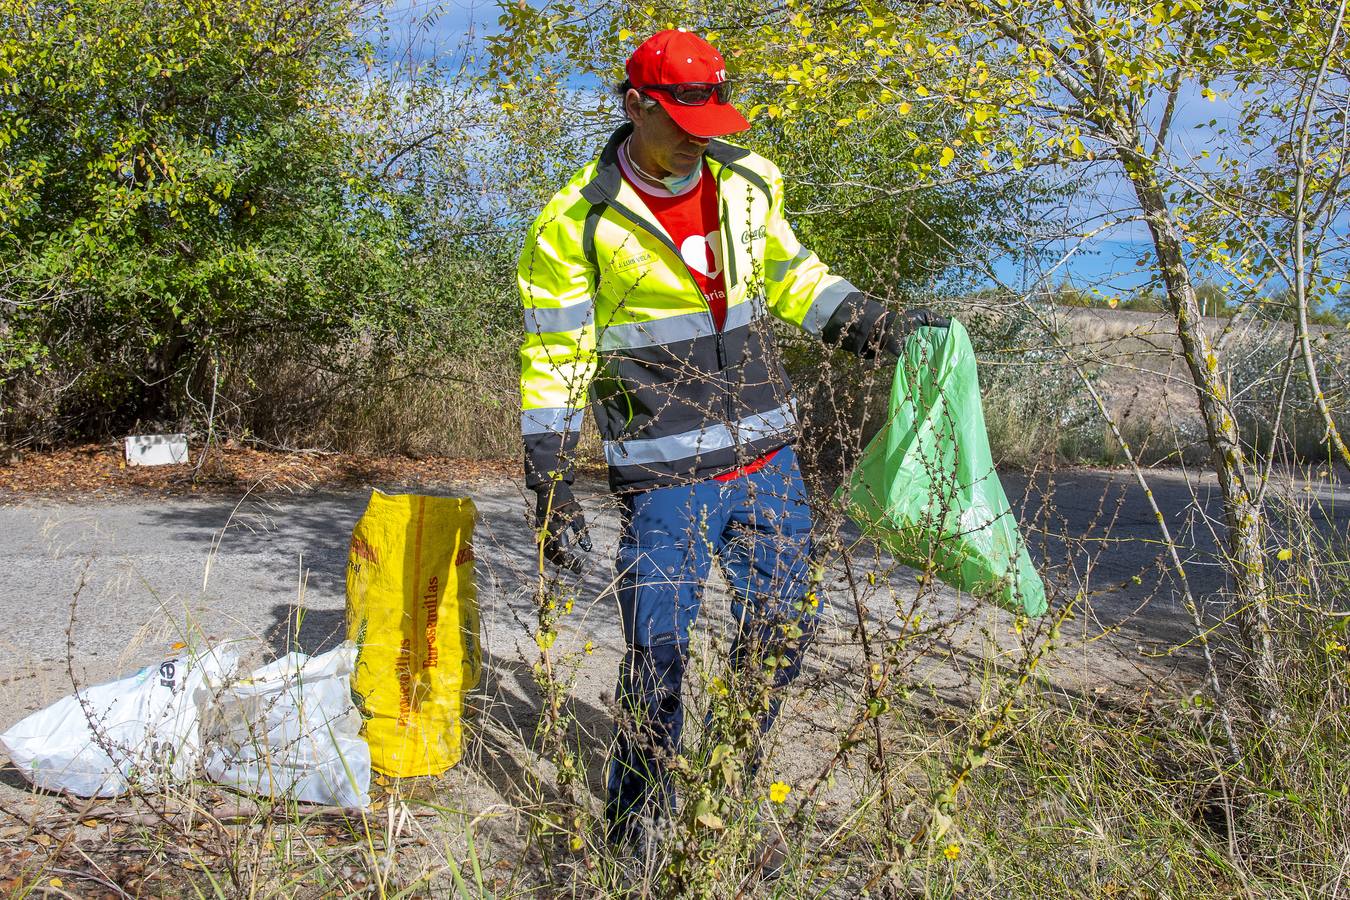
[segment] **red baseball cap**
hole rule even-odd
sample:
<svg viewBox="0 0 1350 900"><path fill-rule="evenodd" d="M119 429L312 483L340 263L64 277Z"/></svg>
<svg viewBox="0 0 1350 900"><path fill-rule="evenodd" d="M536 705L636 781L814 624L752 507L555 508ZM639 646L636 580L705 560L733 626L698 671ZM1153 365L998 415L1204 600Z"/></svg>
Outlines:
<svg viewBox="0 0 1350 900"><path fill-rule="evenodd" d="M641 89L690 83L717 84L728 80L725 63L720 53L709 43L698 35L682 29L660 31L642 43L626 61L626 72L633 87ZM705 104L694 106L678 103L668 91L650 90L647 94L657 100L680 128L697 137L710 138L747 130L750 126L744 116L729 103L721 102L715 93Z"/></svg>

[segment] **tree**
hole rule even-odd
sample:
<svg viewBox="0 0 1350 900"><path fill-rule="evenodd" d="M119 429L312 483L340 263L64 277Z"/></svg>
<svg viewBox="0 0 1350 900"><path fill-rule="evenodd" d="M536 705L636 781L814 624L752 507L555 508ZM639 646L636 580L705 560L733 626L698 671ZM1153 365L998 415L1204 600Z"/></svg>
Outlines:
<svg viewBox="0 0 1350 900"><path fill-rule="evenodd" d="M996 184L927 186L897 202L894 186L911 178L904 161L910 148L930 142L943 124L935 122L875 120L848 133L844 141L831 103L784 99L783 87L768 64L742 38L777 7L760 3L716 12L677 3L598 3L503 4L500 33L490 39L491 85L509 115L535 124L512 132L520 139L511 152L518 156L533 152L535 163L522 169L544 201L568 168L588 160L622 115L608 88L622 80L622 63L640 38L664 27L690 27L730 50L738 104L755 125L751 131L729 138L768 155L787 173L788 207L799 236L835 269L869 291L888 296L932 296L934 286L954 273L953 261L979 238L997 239L985 225L1009 200ZM536 172L548 176L542 185L535 183Z"/></svg>
<svg viewBox="0 0 1350 900"><path fill-rule="evenodd" d="M976 244L986 246L1002 237L990 224L1010 202L1000 184L932 186L927 190L896 197L887 188L905 180L904 157L917 136L906 124L884 120L869 122L841 141L835 131L832 111L818 108L786 121L757 117L758 127L738 139L780 163L787 175L787 197L799 238L860 288L889 299L930 301L935 294L954 293L953 277L961 274L960 252ZM765 107L754 100L772 98L772 92L764 90L750 100L750 109ZM954 233L967 238L956 244L943 238Z"/></svg>
<svg viewBox="0 0 1350 900"><path fill-rule="evenodd" d="M37 415L57 419L49 438L180 417L188 385L203 382L223 351L288 334L316 349L358 329L376 333L393 329L405 308L389 298L400 277L407 230L393 212L390 194L364 163L381 149L360 121L375 106L357 78L372 49L352 37L371 7L347 0L312 0L276 6L244 0L199 0L183 5L104 0L6 0L0 18L0 277L6 302L0 323L0 371L11 413L24 384L40 386L47 395Z"/></svg>

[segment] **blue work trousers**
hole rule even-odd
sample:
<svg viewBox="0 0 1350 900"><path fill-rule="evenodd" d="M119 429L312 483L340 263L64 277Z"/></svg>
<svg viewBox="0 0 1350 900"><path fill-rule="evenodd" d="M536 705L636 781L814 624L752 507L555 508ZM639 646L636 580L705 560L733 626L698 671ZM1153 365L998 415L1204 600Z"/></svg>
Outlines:
<svg viewBox="0 0 1350 900"><path fill-rule="evenodd" d="M682 687L691 630L699 611L705 582L716 559L732 589L732 612L738 624L730 659L736 668L755 663L765 647L786 658L774 671L774 694L796 677L817 616L815 604L806 600L810 590L811 518L795 453L790 446L780 449L763 469L726 481L711 479L623 496L623 530L619 551L619 603L628 650L620 670L616 696L621 717L609 769L607 812L612 839L630 838L641 815L660 817L673 811L675 798L665 762L680 752L684 713ZM774 697L760 727L767 732L777 714L778 697ZM783 625L796 624L804 633L799 639L783 641Z"/></svg>

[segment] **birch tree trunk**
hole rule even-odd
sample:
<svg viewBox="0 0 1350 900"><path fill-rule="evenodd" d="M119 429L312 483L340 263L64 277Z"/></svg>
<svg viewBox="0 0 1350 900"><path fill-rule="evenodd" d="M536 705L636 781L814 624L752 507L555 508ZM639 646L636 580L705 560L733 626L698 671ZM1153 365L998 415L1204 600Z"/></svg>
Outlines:
<svg viewBox="0 0 1350 900"><path fill-rule="evenodd" d="M1276 696L1276 647L1263 554L1263 518L1260 507L1246 485L1247 465L1225 383L1220 374L1218 358L1206 330L1189 268L1184 255L1181 231L1155 175L1153 161L1136 149L1122 152L1124 166L1150 230L1180 344L1195 391L1223 501L1230 571L1233 575L1237 606L1236 616L1252 676L1251 689L1247 693L1262 718L1270 723L1279 717Z"/></svg>

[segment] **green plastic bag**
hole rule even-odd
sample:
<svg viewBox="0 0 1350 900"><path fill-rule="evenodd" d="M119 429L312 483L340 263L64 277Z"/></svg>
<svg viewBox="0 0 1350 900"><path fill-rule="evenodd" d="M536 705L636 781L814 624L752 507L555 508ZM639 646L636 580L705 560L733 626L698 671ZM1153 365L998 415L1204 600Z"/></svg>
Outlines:
<svg viewBox="0 0 1350 900"><path fill-rule="evenodd" d="M895 371L888 422L869 444L849 483L839 489L850 516L867 536L883 544L901 563L924 570L931 557L934 573L949 585L1028 616L1041 616L1047 608L1044 585L1032 564L992 462L983 416L975 357L967 331L954 320L949 329L921 328L909 337Z"/></svg>

